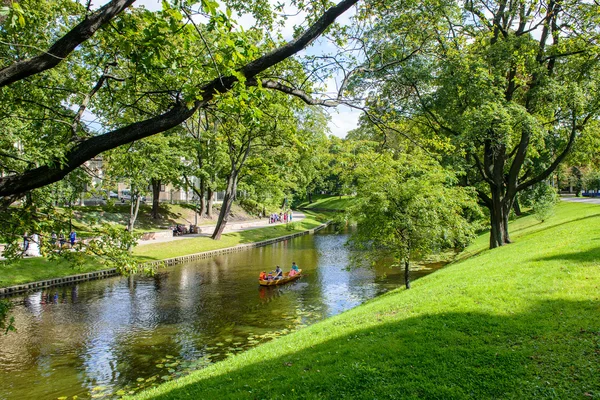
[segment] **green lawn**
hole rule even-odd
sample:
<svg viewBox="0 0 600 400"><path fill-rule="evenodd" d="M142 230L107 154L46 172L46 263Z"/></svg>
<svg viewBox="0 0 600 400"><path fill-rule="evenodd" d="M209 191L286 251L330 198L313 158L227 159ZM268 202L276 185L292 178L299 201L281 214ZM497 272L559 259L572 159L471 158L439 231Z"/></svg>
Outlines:
<svg viewBox="0 0 600 400"><path fill-rule="evenodd" d="M587 399L600 397L600 206L567 203L559 205L555 216L541 225L530 215L512 223L513 244L489 251L483 251L488 235L481 236L466 252L473 255L415 282L411 290L396 290L347 312L268 343L180 379L143 393L141 399L250 399L283 398L314 399L330 398L365 399L385 398L490 399Z"/></svg>
<svg viewBox="0 0 600 400"><path fill-rule="evenodd" d="M0 287L4 287L37 281L45 280L105 269L106 267L94 261L90 258L81 266L76 267L71 263L63 259L57 260L49 260L42 258L27 258L12 263L0 262Z"/></svg>
<svg viewBox="0 0 600 400"><path fill-rule="evenodd" d="M207 237L200 237L153 244L140 246L134 249L134 255L138 256L141 261L155 260L171 258L183 255L198 253L206 251L236 246L240 244L256 242L282 236L304 231L318 226L327 220L326 214L305 213L306 217L302 221L292 222L289 226L280 224L267 227L232 233L224 234L219 241L215 241Z"/></svg>
<svg viewBox="0 0 600 400"><path fill-rule="evenodd" d="M345 195L343 196L316 195L315 195L313 198L313 202L311 203L306 202L299 204L299 208L307 209L328 210L344 210L353 202L354 196Z"/></svg>

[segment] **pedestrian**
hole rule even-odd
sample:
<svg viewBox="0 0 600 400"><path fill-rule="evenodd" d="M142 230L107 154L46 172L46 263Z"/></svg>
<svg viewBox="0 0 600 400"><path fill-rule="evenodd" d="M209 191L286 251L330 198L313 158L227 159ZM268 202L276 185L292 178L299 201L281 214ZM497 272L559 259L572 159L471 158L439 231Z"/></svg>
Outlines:
<svg viewBox="0 0 600 400"><path fill-rule="evenodd" d="M59 232L59 236L58 236L60 248L60 250L62 250L64 246L66 241L65 238L64 234L61 232Z"/></svg>
<svg viewBox="0 0 600 400"><path fill-rule="evenodd" d="M69 235L69 239L71 248L73 248L76 240L76 232L73 230L72 230Z"/></svg>
<svg viewBox="0 0 600 400"><path fill-rule="evenodd" d="M56 232L53 231L51 234L50 245L51 245L51 249L55 249L56 248L57 240L57 236Z"/></svg>
<svg viewBox="0 0 600 400"><path fill-rule="evenodd" d="M27 232L24 232L23 237L23 251L26 252L28 250L29 246L29 237Z"/></svg>

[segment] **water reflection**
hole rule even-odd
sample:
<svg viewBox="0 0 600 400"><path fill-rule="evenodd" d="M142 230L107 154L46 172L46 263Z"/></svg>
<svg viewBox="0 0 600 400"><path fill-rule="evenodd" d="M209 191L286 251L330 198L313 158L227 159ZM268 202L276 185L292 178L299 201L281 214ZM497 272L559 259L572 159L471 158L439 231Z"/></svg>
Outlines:
<svg viewBox="0 0 600 400"><path fill-rule="evenodd" d="M317 235L301 237L274 245L169 268L151 277L119 277L37 292L14 299L17 334L0 337L0 399L34 398L45 399L77 395L81 398L133 391L174 377L210 362L222 359L280 335L348 309L403 283L401 272L387 269L383 264L373 269L346 270L350 255L344 245L348 236L325 232ZM258 287L256 278L261 270L270 270L279 264L287 271L292 261L296 261L305 275L299 281L278 287ZM377 279L385 273L386 279Z"/></svg>

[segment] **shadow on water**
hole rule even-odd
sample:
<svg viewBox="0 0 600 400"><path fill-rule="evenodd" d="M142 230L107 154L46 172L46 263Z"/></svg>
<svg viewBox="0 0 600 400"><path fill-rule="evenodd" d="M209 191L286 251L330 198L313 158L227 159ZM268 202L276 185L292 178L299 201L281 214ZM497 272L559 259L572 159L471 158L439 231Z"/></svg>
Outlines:
<svg viewBox="0 0 600 400"><path fill-rule="evenodd" d="M309 347L300 342L296 351L215 376L207 377L153 398L161 399L230 398L342 398L353 399L398 398L462 399L471 398L595 398L600 392L600 327L599 301L560 301L536 302L528 311L510 316L479 313L449 313L422 316L383 323L364 329L351 328L340 336Z"/></svg>

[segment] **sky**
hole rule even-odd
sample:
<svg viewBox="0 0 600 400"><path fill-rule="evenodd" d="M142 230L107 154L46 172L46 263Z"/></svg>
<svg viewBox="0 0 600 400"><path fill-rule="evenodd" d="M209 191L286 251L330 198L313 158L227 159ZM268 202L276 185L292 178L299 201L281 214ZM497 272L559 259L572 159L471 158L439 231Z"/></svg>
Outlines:
<svg viewBox="0 0 600 400"><path fill-rule="evenodd" d="M346 136L347 132L357 127L360 111L351 108L346 106L338 106L334 108L325 108L330 116L329 128L331 134L342 138ZM289 39L292 35L294 25L302 23L304 18L301 13L288 19L281 32L284 38ZM338 74L327 81L327 86L322 96L327 97L337 97L337 89L341 78ZM134 6L143 6L147 9L153 11L162 9L161 0L137 0ZM321 40L317 40L309 47L308 52L312 54L326 53L328 47L326 42ZM240 25L246 28L252 26L253 18L247 15L243 15L236 18ZM349 23L352 10L349 10L337 20L343 24ZM107 0L96 0L92 2L94 8L99 7L109 1Z"/></svg>

